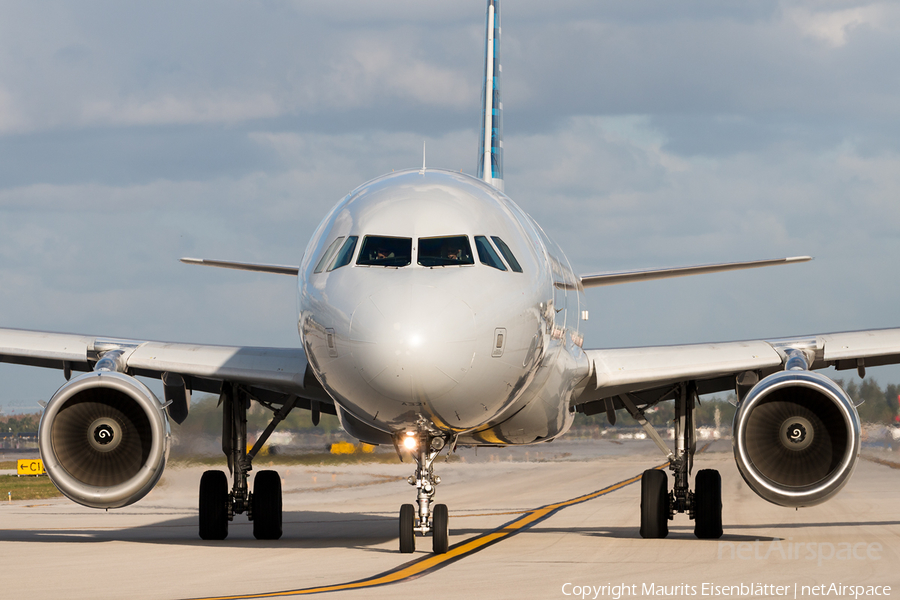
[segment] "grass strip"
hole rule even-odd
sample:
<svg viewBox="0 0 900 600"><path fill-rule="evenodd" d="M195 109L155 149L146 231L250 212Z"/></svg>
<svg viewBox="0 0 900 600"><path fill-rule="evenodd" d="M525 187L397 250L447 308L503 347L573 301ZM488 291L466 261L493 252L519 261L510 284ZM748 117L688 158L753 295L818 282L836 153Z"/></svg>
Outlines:
<svg viewBox="0 0 900 600"><path fill-rule="evenodd" d="M0 501L17 500L25 500L44 499L61 497L60 493L47 476L26 476L4 475L0 477Z"/></svg>

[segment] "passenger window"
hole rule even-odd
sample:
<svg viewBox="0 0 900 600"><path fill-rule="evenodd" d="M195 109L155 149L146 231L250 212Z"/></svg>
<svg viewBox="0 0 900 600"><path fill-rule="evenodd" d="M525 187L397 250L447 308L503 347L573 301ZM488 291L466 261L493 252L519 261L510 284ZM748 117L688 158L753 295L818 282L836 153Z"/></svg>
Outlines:
<svg viewBox="0 0 900 600"><path fill-rule="evenodd" d="M411 264L411 238L404 238L377 236L365 236L359 256L356 264L361 265L389 267L402 267Z"/></svg>
<svg viewBox="0 0 900 600"><path fill-rule="evenodd" d="M492 236L491 238L511 268L515 272L521 273L524 271L508 246L502 239L497 236Z"/></svg>
<svg viewBox="0 0 900 600"><path fill-rule="evenodd" d="M474 260L468 238L464 235L456 236L425 238L418 238L417 264L428 267L467 265L474 265Z"/></svg>
<svg viewBox="0 0 900 600"><path fill-rule="evenodd" d="M345 238L341 235L332 242L322 256L314 269L314 273L319 273L323 271L325 267L333 256L340 243Z"/></svg>
<svg viewBox="0 0 900 600"><path fill-rule="evenodd" d="M350 236L344 243L340 250L337 254L333 265L326 270L331 271L347 265L351 261L356 245L359 236Z"/></svg>
<svg viewBox="0 0 900 600"><path fill-rule="evenodd" d="M475 236L475 242L479 259L481 263L500 270L505 272L507 269L498 255L490 244L485 236Z"/></svg>

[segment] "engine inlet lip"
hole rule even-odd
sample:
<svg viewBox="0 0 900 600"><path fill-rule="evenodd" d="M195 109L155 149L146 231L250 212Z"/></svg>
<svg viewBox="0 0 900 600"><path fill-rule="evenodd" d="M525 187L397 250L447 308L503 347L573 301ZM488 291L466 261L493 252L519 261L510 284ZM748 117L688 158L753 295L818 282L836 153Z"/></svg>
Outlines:
<svg viewBox="0 0 900 600"><path fill-rule="evenodd" d="M855 466L860 447L860 430L858 417L850 400L839 386L828 378L820 374L808 371L797 372L783 371L769 376L754 387L738 407L733 428L733 442L736 461L743 477L750 487L763 498L776 504L793 507L816 505L830 498L846 484ZM777 484L760 472L749 456L744 440L751 409L782 387L802 386L813 390L831 400L838 408L847 431L847 451L841 462L828 477L809 485L792 487Z"/></svg>
<svg viewBox="0 0 900 600"><path fill-rule="evenodd" d="M50 400L41 418L38 435L38 445L45 468L51 480L60 492L76 503L93 508L120 508L131 504L146 495L161 477L168 453L168 441L169 429L163 406L149 388L135 378L116 372L91 372L76 377L62 386ZM70 400L86 390L98 387L109 388L129 397L141 407L148 420L152 434L152 441L146 463L136 475L112 488L105 486L100 487L84 483L69 473L57 455L53 442L50 424ZM93 426L85 432L89 444L93 437Z"/></svg>

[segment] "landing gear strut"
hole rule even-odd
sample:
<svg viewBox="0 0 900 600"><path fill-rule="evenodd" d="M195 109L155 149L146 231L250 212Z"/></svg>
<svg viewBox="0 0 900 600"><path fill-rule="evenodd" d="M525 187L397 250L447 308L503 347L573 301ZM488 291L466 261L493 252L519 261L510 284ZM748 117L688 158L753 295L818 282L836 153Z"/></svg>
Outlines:
<svg viewBox="0 0 900 600"><path fill-rule="evenodd" d="M695 382L680 383L675 400L675 452L669 449L656 431L646 420L643 413L627 395L620 396L628 411L642 426L648 434L667 456L674 479L672 492L667 492L668 478L664 471L653 469L644 472L641 479L641 522L640 535L644 538L665 538L668 534L668 520L674 519L675 513L685 513L695 521L694 535L701 539L718 539L723 535L721 512L721 477L717 470L701 470L696 474L694 491L690 490L689 480L696 448L696 432L693 420L693 410L698 401Z"/></svg>
<svg viewBox="0 0 900 600"><path fill-rule="evenodd" d="M226 474L217 470L206 471L201 478L199 510L199 533L203 540L222 540L228 536L228 522L233 520L235 514L246 513L249 520L253 522L253 532L256 539L279 539L282 535L282 500L281 479L277 471L265 470L257 473L254 480L254 491L250 491L248 481L253 459L268 439L277 424L286 417L294 405L296 398L292 397L276 412L272 421L251 449L247 451L247 412L251 398L241 387L226 382L220 397L223 413L222 449L227 458L228 468L232 472L233 482L232 491L228 491Z"/></svg>
<svg viewBox="0 0 900 600"><path fill-rule="evenodd" d="M416 487L417 492L416 505L406 504L401 506L399 523L400 545L400 553L411 553L415 551L415 534L432 535L433 553L440 554L447 552L449 545L448 510L445 504L433 504L436 485L440 483L440 478L434 474L433 463L444 447L446 442L443 437L437 436L421 428L418 432L408 432L400 437L398 445L412 451L416 466L415 475L408 478L408 483Z"/></svg>

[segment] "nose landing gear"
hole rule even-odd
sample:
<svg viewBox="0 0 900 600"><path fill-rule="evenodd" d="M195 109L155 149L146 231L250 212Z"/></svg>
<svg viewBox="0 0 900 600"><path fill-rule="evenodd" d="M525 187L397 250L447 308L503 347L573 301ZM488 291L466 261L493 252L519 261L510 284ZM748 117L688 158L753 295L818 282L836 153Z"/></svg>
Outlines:
<svg viewBox="0 0 900 600"><path fill-rule="evenodd" d="M411 452L416 463L416 474L408 478L408 483L417 489L416 504L405 504L401 506L399 518L400 553L411 553L415 551L415 537L417 533L423 536L431 534L434 554L442 554L448 551L449 543L449 521L447 505L441 504L433 504L435 488L440 482L440 477L434 474L433 463L445 446L444 438L433 434L425 430L414 432L408 432L400 437L398 444L398 451L401 446Z"/></svg>

